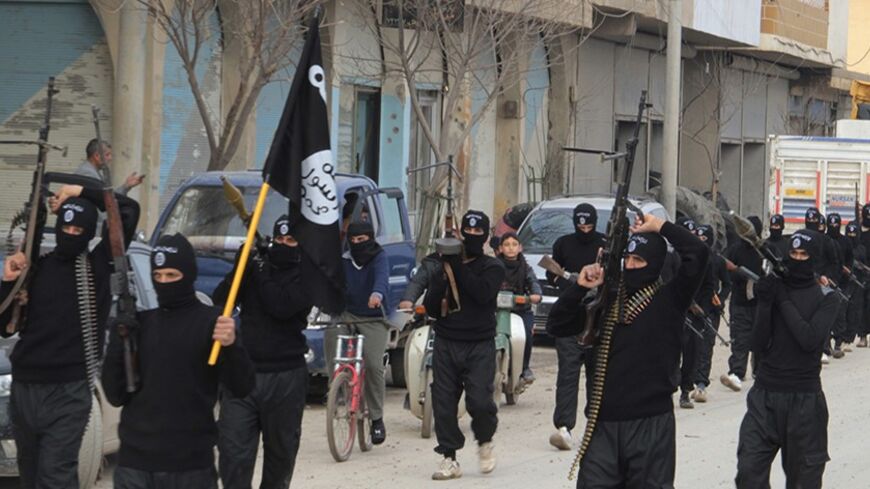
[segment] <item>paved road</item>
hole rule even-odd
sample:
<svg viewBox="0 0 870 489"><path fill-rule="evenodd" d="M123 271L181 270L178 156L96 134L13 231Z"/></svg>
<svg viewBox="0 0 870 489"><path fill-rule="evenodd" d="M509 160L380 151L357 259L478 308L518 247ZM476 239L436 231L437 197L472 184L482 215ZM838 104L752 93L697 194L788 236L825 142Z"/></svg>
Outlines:
<svg viewBox="0 0 870 489"><path fill-rule="evenodd" d="M461 450L458 457L465 473L462 479L445 483L436 483L428 479L439 459L433 451L434 441L419 438L419 421L401 407L404 391L388 388L386 406L388 442L368 453L355 452L347 463L337 464L331 458L325 440L325 415L323 407L313 405L306 409L301 446L293 487L309 489L430 487L447 486L454 488L568 488L574 485L565 479L574 452L559 452L549 446L555 372L555 353L551 346L535 346L532 363L539 380L514 406L501 406L499 431L496 436L498 468L487 477L478 473L474 448ZM861 489L870 487L870 465L867 460L870 444L867 440L870 393L865 387L870 371L870 349L858 349L842 360L836 360L822 372L830 413L829 433L831 461L826 469L825 486L843 489ZM691 410L677 410L677 488L706 489L734 487L737 433L744 411L744 393L734 393L716 383L711 390L711 402ZM725 369L727 350L717 345L714 371L717 376ZM773 467L772 487L785 487L778 460ZM99 488L111 488L111 459ZM0 489L17 487L15 480L0 481ZM468 435L470 431L466 417L461 424Z"/></svg>

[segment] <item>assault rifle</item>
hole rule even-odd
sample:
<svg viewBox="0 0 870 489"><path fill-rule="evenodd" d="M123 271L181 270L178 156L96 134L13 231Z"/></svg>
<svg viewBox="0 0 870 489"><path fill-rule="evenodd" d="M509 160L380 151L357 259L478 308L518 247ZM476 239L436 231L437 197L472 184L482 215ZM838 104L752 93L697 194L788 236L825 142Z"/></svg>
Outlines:
<svg viewBox="0 0 870 489"><path fill-rule="evenodd" d="M47 213L45 205L46 194L43 189L43 181L49 149L55 149L48 142L53 101L54 95L60 92L55 87L55 77L50 77L48 81L46 108L43 124L40 128L37 141L8 141L3 143L20 144L34 144L38 146L37 163L33 175L30 199L20 217L26 216L26 224L24 240L22 247L29 266L35 263L39 256L43 229ZM5 332L10 335L19 330L25 323L26 312L24 307L17 299L19 292L26 289L32 276L32 267L28 266L15 282L8 296L0 304L0 315L12 304L13 309L10 322L5 327Z"/></svg>
<svg viewBox="0 0 870 489"><path fill-rule="evenodd" d="M606 237L607 246L603 250L598 260L604 271L603 283L596 289L590 292L584 300L586 312L585 325L579 339L581 345L589 347L595 343L598 335L598 326L602 321L607 305L616 300L622 277L622 269L621 264L629 236L630 226L626 213L631 209L640 217L644 216L640 210L629 201L629 190L637 145L645 111L651 105L646 102L647 92L642 90L632 138L627 141L625 152L601 156L603 161L624 159L620 175L614 203L607 228ZM618 317L622 322L624 312L622 304L618 304Z"/></svg>
<svg viewBox="0 0 870 489"><path fill-rule="evenodd" d="M112 295L117 296L117 306L115 323L118 329L118 333L123 343L123 351L126 391L131 394L136 391L138 382L137 359L137 351L134 332L139 328L136 319L136 297L132 294L128 278L129 267L126 254L124 234L119 208L112 185L111 172L105 160L104 147L99 124L99 108L92 106L93 121L95 128L100 166L99 170L103 183L103 197L107 218L108 239L113 263L113 271L110 281Z"/></svg>

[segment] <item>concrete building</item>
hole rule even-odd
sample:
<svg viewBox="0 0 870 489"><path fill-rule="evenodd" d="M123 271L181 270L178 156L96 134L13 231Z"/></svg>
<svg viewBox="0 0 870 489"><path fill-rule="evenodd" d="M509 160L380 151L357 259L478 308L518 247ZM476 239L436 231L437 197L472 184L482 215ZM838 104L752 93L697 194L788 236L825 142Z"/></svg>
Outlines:
<svg viewBox="0 0 870 489"><path fill-rule="evenodd" d="M615 150L630 136L640 90L649 90L653 107L644 124L634 185L639 192L655 185L655 173L661 170L667 3L632 0L565 0L560 17L571 34L547 42L535 41L517 77L480 118L458 157L467 174L462 186L466 205L498 215L511 204L562 192L598 192L610 190L614 172L593 158L563 153L562 145ZM0 139L33 138L41 121L46 78L56 75L60 87L50 141L70 147L69 156L50 155L50 170L72 170L84 157L84 147L93 134L90 104L100 105L106 117L102 132L114 145L117 179L134 170L147 174L146 184L132 194L145 204L141 229L151 230L164 204L183 179L207 168L209 149L179 56L134 2L117 0L0 0ZM716 187L732 208L748 213L761 213L767 186L765 139L769 133L826 134L839 114L848 113L848 82L867 59L855 61L848 1L811 0L683 0L682 127L678 183L702 192ZM409 178L404 170L435 162L409 101L409 90L415 90L433 130L437 132L444 99L438 75L418 80L416 88L385 72L385 55L378 46L378 14L362 15L352 1L327 1L328 32L324 33L333 144L339 170L366 174L383 185L403 188L413 214L419 208L428 174ZM223 26L230 20L220 1L211 21L211 33L197 70L212 118L220 120L238 76L238 57ZM265 157L294 73L289 69L263 90L232 168L258 168ZM0 228L28 196L33 150L6 146L0 152ZM471 94L466 110L477 114L481 97Z"/></svg>

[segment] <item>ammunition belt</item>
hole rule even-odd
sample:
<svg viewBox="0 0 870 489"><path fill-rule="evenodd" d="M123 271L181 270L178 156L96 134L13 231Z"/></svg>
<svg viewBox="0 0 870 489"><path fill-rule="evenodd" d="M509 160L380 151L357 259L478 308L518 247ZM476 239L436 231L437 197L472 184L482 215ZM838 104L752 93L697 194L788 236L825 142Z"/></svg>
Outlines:
<svg viewBox="0 0 870 489"><path fill-rule="evenodd" d="M81 328L87 379L90 389L94 390L99 368L98 333L97 323L98 319L94 278L87 252L83 252L76 258L76 280L79 316Z"/></svg>
<svg viewBox="0 0 870 489"><path fill-rule="evenodd" d="M574 480L584 457L590 445L596 426L603 398L607 367L614 328L618 324L629 325L649 304L654 296L663 287L663 283L661 278L652 284L636 292L626 300L624 284L620 283L616 299L610 306L603 318L603 323L600 329L596 354L592 387L589 398L587 421L579 448L569 471L569 480Z"/></svg>

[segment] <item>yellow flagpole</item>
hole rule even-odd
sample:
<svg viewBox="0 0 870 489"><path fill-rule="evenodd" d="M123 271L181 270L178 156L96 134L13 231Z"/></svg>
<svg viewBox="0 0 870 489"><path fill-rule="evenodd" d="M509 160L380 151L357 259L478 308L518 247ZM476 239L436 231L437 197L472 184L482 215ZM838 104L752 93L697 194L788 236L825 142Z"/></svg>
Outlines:
<svg viewBox="0 0 870 489"><path fill-rule="evenodd" d="M255 237L258 225L262 215L265 203L266 197L270 188L269 184L264 182L261 188L251 220L248 227L247 236L243 246L241 256L236 268L233 280L224 308L222 316L230 317L234 308L237 296ZM212 366L216 364L221 346L220 342L215 340L207 363Z"/></svg>

